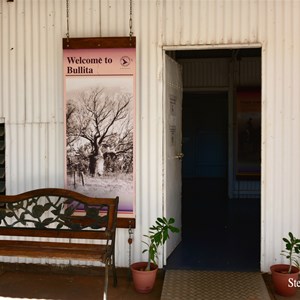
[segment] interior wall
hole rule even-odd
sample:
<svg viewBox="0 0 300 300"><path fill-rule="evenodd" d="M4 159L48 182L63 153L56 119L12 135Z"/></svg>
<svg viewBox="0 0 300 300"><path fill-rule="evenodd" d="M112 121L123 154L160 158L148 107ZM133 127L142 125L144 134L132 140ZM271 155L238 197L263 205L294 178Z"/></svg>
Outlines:
<svg viewBox="0 0 300 300"><path fill-rule="evenodd" d="M237 88L242 87L252 88L261 86L261 62L260 49L240 49L228 50L199 50L183 51L187 54L180 53L180 51L176 51L177 60L183 67L183 81L184 91L192 93L200 92L215 91L224 92L228 93L228 105L229 109L228 124L228 193L230 198L243 197L260 197L260 180L238 180L236 176L236 110L236 101L235 97Z"/></svg>

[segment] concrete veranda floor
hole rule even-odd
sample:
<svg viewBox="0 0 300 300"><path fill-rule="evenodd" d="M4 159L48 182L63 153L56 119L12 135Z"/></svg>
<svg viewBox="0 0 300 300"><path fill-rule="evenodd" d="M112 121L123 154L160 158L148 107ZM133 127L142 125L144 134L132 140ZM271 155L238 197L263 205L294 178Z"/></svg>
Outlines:
<svg viewBox="0 0 300 300"><path fill-rule="evenodd" d="M81 267L75 270L63 269L42 266L22 265L15 265L15 269L4 267L0 273L0 299L9 299L14 300L18 299L73 300L98 300L102 299L103 289L103 271L96 268L86 267ZM156 282L153 291L148 294L140 294L135 291L127 269L123 269L117 268L118 280L118 286L113 288L111 275L108 293L108 299L111 300L119 299L123 300L149 300L160 299L162 291L164 278L164 270L159 270ZM276 295L273 290L270 274L262 274L269 292L271 300L283 300L287 298ZM289 300L300 300L300 289L295 296L289 298ZM210 299L214 300L220 299Z"/></svg>
<svg viewBox="0 0 300 300"><path fill-rule="evenodd" d="M24 266L17 270L3 270L0 274L0 299L20 299L75 300L98 300L102 299L103 293L103 284L104 280L103 273L99 272L90 268L82 268L81 272L73 271L69 272L56 270L55 271L44 268L39 270L35 267L29 267L33 270L23 270ZM139 294L134 290L133 283L129 276L127 269L117 269L118 281L117 287L113 287L112 276L110 276L108 295L108 300L122 299L127 300L143 299L148 300L160 299L162 289L164 273L162 270L159 270L156 282L153 291L149 294Z"/></svg>

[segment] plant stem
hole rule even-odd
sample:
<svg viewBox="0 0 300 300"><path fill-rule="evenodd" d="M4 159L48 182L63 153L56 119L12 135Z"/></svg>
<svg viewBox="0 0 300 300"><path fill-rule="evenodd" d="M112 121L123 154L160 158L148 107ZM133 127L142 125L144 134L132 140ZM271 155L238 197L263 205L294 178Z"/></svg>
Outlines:
<svg viewBox="0 0 300 300"><path fill-rule="evenodd" d="M145 271L150 271L150 258L147 263L147 267L146 267Z"/></svg>

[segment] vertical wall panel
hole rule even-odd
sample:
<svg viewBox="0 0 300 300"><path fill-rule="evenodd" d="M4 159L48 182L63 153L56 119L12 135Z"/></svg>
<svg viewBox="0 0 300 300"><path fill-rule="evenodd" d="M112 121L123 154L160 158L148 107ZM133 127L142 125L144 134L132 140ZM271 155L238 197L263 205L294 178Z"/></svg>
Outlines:
<svg viewBox="0 0 300 300"><path fill-rule="evenodd" d="M142 255L142 246L141 242L144 234L148 233L148 228L154 221L157 215L162 215L162 115L162 92L161 88L162 76L162 51L158 46L160 43L160 33L158 28L160 28L159 9L161 9L161 4L150 1L137 1L134 10L134 32L137 37L144 37L143 39L137 38L137 91L136 116L137 120L136 127L137 131L136 139L137 143L136 196L137 227L134 232L133 255L133 260L139 260ZM149 42L144 43L144 38ZM157 172L159 168L161 171Z"/></svg>
<svg viewBox="0 0 300 300"><path fill-rule="evenodd" d="M299 235L300 222L298 217L300 186L297 181L300 176L300 137L299 133L300 123L300 74L300 40L300 2L296 0L247 0L243 1L227 0L159 0L133 0L133 30L137 40L136 136L137 164L136 168L137 228L135 232L133 250L135 260L141 256L140 239L154 219L163 212L163 179L162 158L163 122L163 47L235 47L262 44L262 50L262 248L262 270L266 271L271 263L280 260L281 239L290 229ZM64 115L61 39L66 36L66 2L61 0L16 0L12 2L0 1L0 117L5 119L7 134L7 174L8 192L16 192L40 186L63 186L64 139L63 124ZM117 0L70 0L70 37L109 36L123 36L129 34L129 1ZM117 241L117 248L127 247L127 231L121 229ZM128 265L127 253L123 255L117 251L117 266ZM277 218L283 218L284 222L278 222Z"/></svg>
<svg viewBox="0 0 300 300"><path fill-rule="evenodd" d="M229 66L229 59L199 59L195 60L189 59L181 59L180 63L183 67L183 82L185 89L194 88L221 88L228 89L229 84L228 80Z"/></svg>
<svg viewBox="0 0 300 300"><path fill-rule="evenodd" d="M239 65L239 76L237 84L240 86L246 86L259 87L261 84L261 59L259 58L244 58L240 60Z"/></svg>

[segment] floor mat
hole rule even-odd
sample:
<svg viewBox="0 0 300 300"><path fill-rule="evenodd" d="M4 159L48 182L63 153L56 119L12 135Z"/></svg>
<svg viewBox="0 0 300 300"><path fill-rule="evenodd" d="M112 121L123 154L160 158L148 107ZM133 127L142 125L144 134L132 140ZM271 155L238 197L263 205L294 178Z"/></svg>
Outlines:
<svg viewBox="0 0 300 300"><path fill-rule="evenodd" d="M178 270L167 270L165 276L161 298L161 300L180 300L184 299L195 300L269 300L270 298L267 288L260 272L233 272L211 271Z"/></svg>

